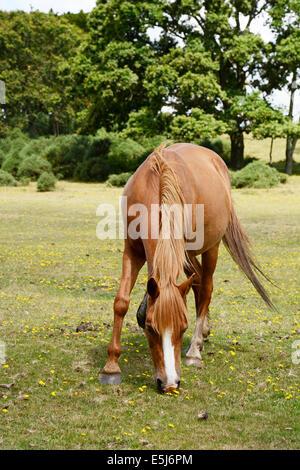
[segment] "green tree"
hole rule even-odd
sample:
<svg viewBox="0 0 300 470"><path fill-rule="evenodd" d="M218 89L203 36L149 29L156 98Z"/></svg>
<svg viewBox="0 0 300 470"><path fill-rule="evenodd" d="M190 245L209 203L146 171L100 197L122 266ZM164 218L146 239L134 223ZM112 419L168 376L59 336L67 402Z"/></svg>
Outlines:
<svg viewBox="0 0 300 470"><path fill-rule="evenodd" d="M249 132L254 120L252 110L256 105L258 114L268 106L259 93L253 95L254 86L259 89L259 83L256 77L260 74L269 49L260 36L251 32L252 23L257 17L271 8L270 2L263 0L176 0L144 1L98 0L97 5L91 14L89 22L90 35L77 64L77 74L91 100L91 106L80 116L87 126L82 129L94 132L101 125L116 130L127 128L129 133L139 133L144 122L150 132L167 133L179 136L178 123L183 123L190 132L181 135L191 135L193 124L197 128L196 137L203 131L206 136L210 124L212 137L216 131L227 130L231 140L231 164L235 169L243 166L244 147L243 132ZM247 115L245 103L251 103L251 118ZM152 33L151 28L156 28L155 32L159 31L159 38ZM165 105L169 111L169 118L165 112ZM207 115L207 125L204 129L205 117Z"/></svg>
<svg viewBox="0 0 300 470"><path fill-rule="evenodd" d="M194 0L176 1L161 0L161 12L155 16L154 23L163 29L163 36L167 34L172 38L177 38L179 42L177 48L179 55L185 56L188 48L195 48L199 54L202 50L202 58L207 57L207 66L210 72L197 72L200 60L193 61L193 53L190 62L186 64L186 70L178 82L179 96L179 102L183 101L186 106L184 113L188 115L187 107L193 108L198 107L207 112L213 113L215 118L224 122L231 140L231 164L233 168L239 168L243 166L244 147L243 132L249 131L249 117L244 106L250 92L250 102L252 92L251 87L258 86L254 79L261 70L266 51L266 46L259 34L253 34L250 29L253 22L262 12L269 10L268 1L248 0L206 0L198 1ZM251 104L251 109L255 104L259 110L267 105L257 95ZM173 69L173 74L180 73L177 63ZM168 76L172 75L169 69Z"/></svg>
<svg viewBox="0 0 300 470"><path fill-rule="evenodd" d="M297 141L298 136L297 127L292 124L294 112L294 98L296 90L300 87L299 75L300 65L300 31L299 27L300 21L300 5L299 1L291 0L270 0L270 25L276 37L270 46L270 52L268 55L268 60L265 65L264 77L266 80L264 87L268 93L274 89L280 89L286 86L289 90L290 96L288 115L291 125L287 127L286 138L286 159L285 170L287 174L292 174L293 160L293 154Z"/></svg>
<svg viewBox="0 0 300 470"><path fill-rule="evenodd" d="M90 100L90 105L80 115L83 133L93 133L102 126L109 130L115 131L124 128L131 112L136 111L147 105L147 95L143 83L143 79L147 66L152 63L155 56L150 39L147 34L147 28L144 17L147 10L143 2L115 0L104 1L98 0L96 8L91 12L89 19L89 34L86 42L76 60L75 69L75 74L77 82L77 88L83 95L87 94Z"/></svg>
<svg viewBox="0 0 300 470"><path fill-rule="evenodd" d="M73 13L69 12L62 15L62 17L68 19L69 22L76 25L79 28L86 32L88 31L88 25L87 27L88 19L88 13L83 12L83 10L79 10L81 11L77 13Z"/></svg>
<svg viewBox="0 0 300 470"><path fill-rule="evenodd" d="M218 65L210 58L210 53L206 51L201 41L195 39L191 40L187 39L186 43L182 46L173 47L155 63L148 66L145 75L144 84L148 94L149 102L148 107L154 116L161 116L163 106L167 106L171 111L171 119L166 129L172 138L179 139L202 140L208 137L212 137L217 133L223 133L227 128L220 113L216 113L216 109L221 100L225 95L218 82Z"/></svg>
<svg viewBox="0 0 300 470"><path fill-rule="evenodd" d="M0 133L4 133L7 129L17 126L33 135L66 133L71 131L74 121L74 112L79 108L81 104L72 90L73 77L71 71L71 61L80 42L83 34L77 27L72 25L68 20L58 17L51 12L47 15L38 11L33 11L28 14L20 11L7 13L0 11L0 79L6 83L6 103L0 115Z"/></svg>

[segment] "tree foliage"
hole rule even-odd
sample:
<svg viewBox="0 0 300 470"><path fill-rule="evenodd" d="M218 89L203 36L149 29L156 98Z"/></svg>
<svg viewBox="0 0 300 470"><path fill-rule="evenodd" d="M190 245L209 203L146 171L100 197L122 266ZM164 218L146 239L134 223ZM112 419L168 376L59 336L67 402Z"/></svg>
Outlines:
<svg viewBox="0 0 300 470"><path fill-rule="evenodd" d="M244 133L252 132L257 138L287 136L287 159L290 172L293 151L300 128L292 122L293 96L298 83L300 42L299 27L299 2L291 0L99 0L90 15L85 13L56 15L51 10L48 15L35 10L28 14L23 12L0 12L0 79L5 80L7 102L0 110L0 136L17 127L34 137L56 135L57 141L39 140L38 144L24 142L24 137L16 136L15 152L0 148L0 164L16 177L22 160L28 157L46 157L55 172L66 178L99 179L111 173L130 172L155 142L160 142L167 138L197 142L209 141L226 132L230 137L231 145L230 165L236 169L244 165ZM291 91L291 101L288 119L270 105L269 96L273 90L287 85ZM258 33L254 33L253 24L264 16L275 36L266 43ZM22 151L16 147L24 144Z"/></svg>
<svg viewBox="0 0 300 470"><path fill-rule="evenodd" d="M268 61L264 65L262 76L263 83L262 88L269 93L276 89L281 89L285 87L289 90L290 96L290 100L288 112L288 118L290 123L285 125L284 129L286 138L286 162L285 169L288 174L292 174L293 158L293 154L297 140L297 126L293 125L294 103L294 98L296 91L300 86L299 75L300 65L300 31L299 27L300 21L300 5L299 1L291 0L270 0L270 17L269 22L274 35L274 39L269 45Z"/></svg>
<svg viewBox="0 0 300 470"><path fill-rule="evenodd" d="M196 139L202 132L202 137L213 137L216 132L227 132L231 139L231 164L237 168L243 165L243 133L252 131L259 118L254 117L255 111L259 115L268 113L269 106L262 96L257 78L262 72L269 49L259 34L254 34L251 29L253 21L264 12L270 12L272 5L268 1L248 0L201 0L187 0L133 1L109 0L98 2L90 17L89 24L89 37L78 62L79 82L91 98L91 105L82 115L85 130L94 132L100 124L111 130L122 130L133 136L159 133L178 138Z"/></svg>
<svg viewBox="0 0 300 470"><path fill-rule="evenodd" d="M16 126L35 135L59 134L72 131L74 123L74 113L79 105L77 98L73 91L73 77L71 67L71 61L80 42L81 36L80 30L68 21L55 15L51 12L47 14L36 11L26 13L19 11L9 13L0 11L0 79L6 83L6 104L0 114L0 136L3 131Z"/></svg>
<svg viewBox="0 0 300 470"><path fill-rule="evenodd" d="M93 133L103 125L107 130L119 130L125 127L130 112L138 110L148 103L147 97L143 83L143 79L147 66L153 62L155 55L146 32L146 27L143 21L144 11L143 2L131 2L119 0L113 0L106 2L98 1L96 7L91 13L89 19L89 36L76 63L76 72L77 81L81 85L83 94L88 93L91 101L90 107L81 113L82 132Z"/></svg>

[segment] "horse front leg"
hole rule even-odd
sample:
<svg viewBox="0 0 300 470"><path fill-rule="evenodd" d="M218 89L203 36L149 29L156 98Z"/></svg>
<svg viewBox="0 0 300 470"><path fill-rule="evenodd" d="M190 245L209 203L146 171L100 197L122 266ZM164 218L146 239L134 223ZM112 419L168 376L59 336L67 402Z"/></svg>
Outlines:
<svg viewBox="0 0 300 470"><path fill-rule="evenodd" d="M208 309L210 302L213 289L213 276L216 266L218 255L219 242L217 245L206 252L202 254L202 270L201 283L200 287L195 286L194 290L196 303L197 315L195 332L192 338L190 346L186 354L186 365L194 365L198 367L202 367L202 360L200 352L203 348L203 337L208 335L209 330L208 319Z"/></svg>
<svg viewBox="0 0 300 470"><path fill-rule="evenodd" d="M114 321L111 341L108 348L108 359L103 369L100 381L101 384L117 384L121 383L121 371L118 362L121 351L121 347L120 340L123 322L125 316L128 310L130 301L130 294L136 281L139 272L146 260L142 257L138 257L129 246L126 242L123 257L122 275L118 291L114 301Z"/></svg>

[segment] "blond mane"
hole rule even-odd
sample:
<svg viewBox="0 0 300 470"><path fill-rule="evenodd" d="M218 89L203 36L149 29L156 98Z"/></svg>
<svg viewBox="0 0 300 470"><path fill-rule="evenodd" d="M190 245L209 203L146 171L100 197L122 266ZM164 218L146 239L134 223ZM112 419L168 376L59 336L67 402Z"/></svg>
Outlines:
<svg viewBox="0 0 300 470"><path fill-rule="evenodd" d="M157 332L162 333L169 327L174 331L178 331L181 327L183 323L187 323L187 311L185 302L181 295L177 286L178 277L183 276L185 267L188 263L185 247L184 228L183 218L184 212L184 198L175 172L164 158L162 153L167 143L163 143L153 152L151 163L152 170L159 175L159 186L161 210L160 231L153 262L153 274L160 287L161 292L155 303L152 322L153 327ZM180 212L170 218L170 212L165 208L175 204L180 207ZM170 225L170 237L167 239L163 238L162 231L163 224ZM178 223L182 229L181 238L176 238L174 233ZM182 220L176 220L179 216Z"/></svg>

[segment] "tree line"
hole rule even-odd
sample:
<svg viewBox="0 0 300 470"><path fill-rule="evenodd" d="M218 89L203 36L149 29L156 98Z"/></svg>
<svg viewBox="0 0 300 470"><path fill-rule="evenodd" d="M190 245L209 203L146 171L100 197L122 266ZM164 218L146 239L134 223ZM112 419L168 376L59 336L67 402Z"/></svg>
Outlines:
<svg viewBox="0 0 300 470"><path fill-rule="evenodd" d="M286 137L286 173L292 174L293 152L300 133L299 124L293 122L293 104L295 92L298 86L300 56L299 3L294 0L152 0L145 1L99 0L90 14L85 13L57 15L51 11L47 14L39 12L0 12L0 79L6 83L6 103L0 110L0 136L4 137L12 129L18 128L32 137L71 134L95 136L99 129L140 144L157 136L199 143L226 133L230 138L230 165L234 170L244 166L244 134L250 132L258 138ZM290 91L290 103L288 115L271 105L269 98L272 92L287 86ZM272 33L272 38L266 43L258 33L253 33L253 25L262 16Z"/></svg>

